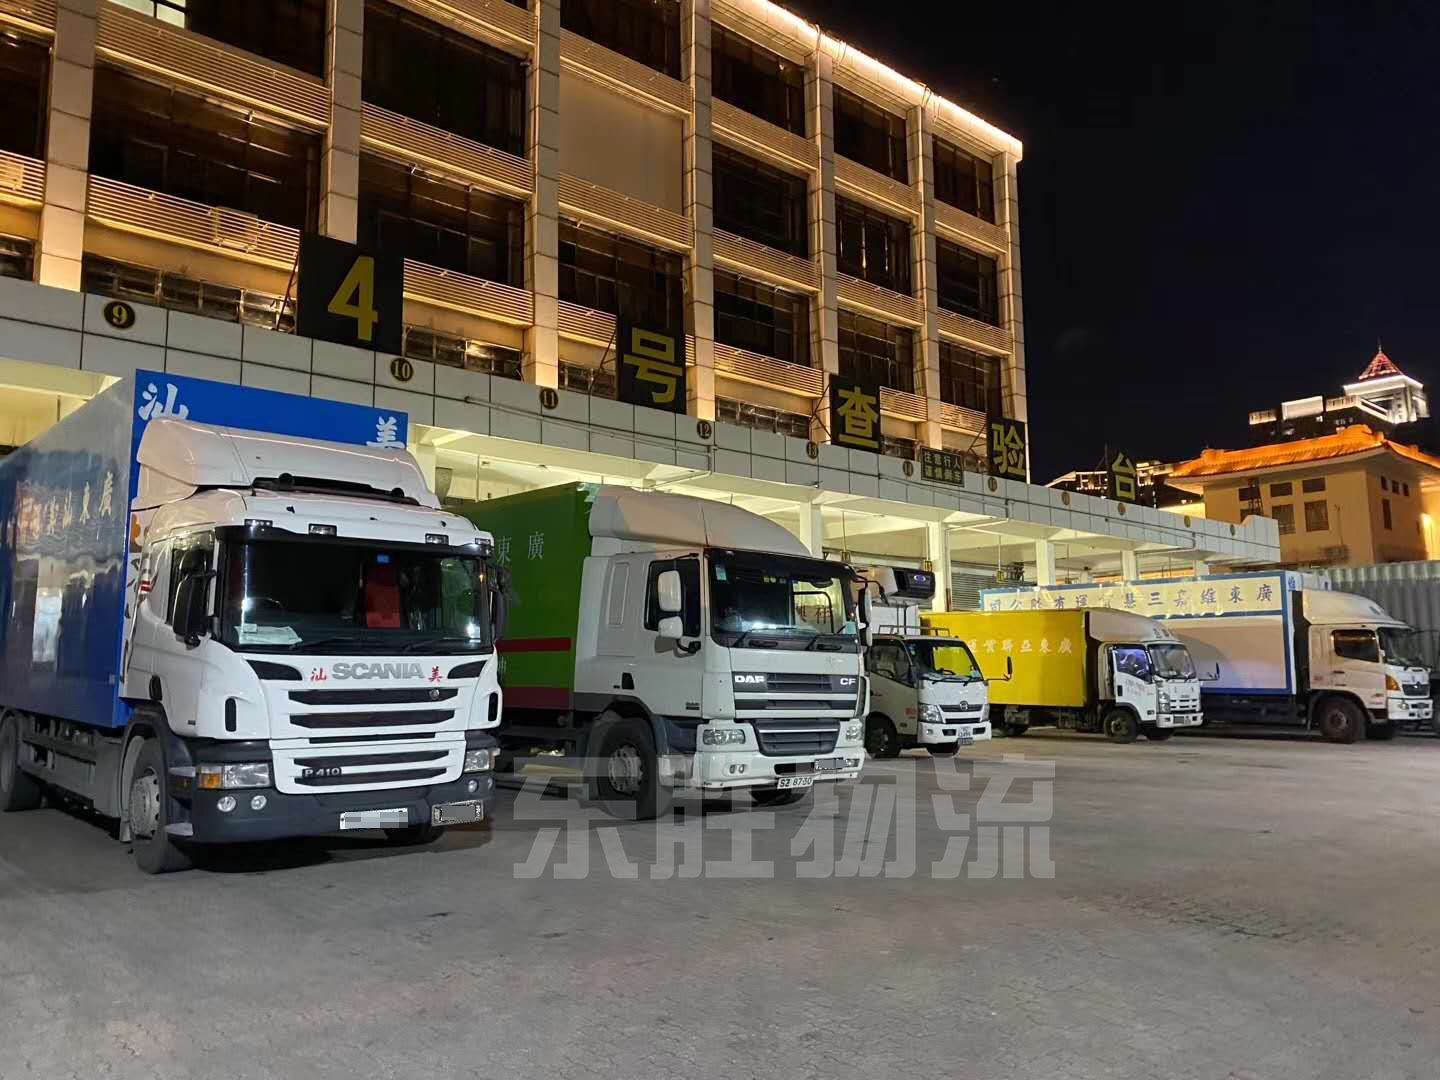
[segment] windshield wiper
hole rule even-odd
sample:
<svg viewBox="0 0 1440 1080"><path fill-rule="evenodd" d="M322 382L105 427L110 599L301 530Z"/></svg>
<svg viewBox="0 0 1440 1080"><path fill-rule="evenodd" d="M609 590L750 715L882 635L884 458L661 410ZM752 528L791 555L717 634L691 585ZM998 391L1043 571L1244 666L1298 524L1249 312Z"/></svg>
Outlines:
<svg viewBox="0 0 1440 1080"><path fill-rule="evenodd" d="M311 640L303 640L291 646L290 651L294 652L307 651L322 646L340 644L362 644L365 640L352 636L333 636Z"/></svg>
<svg viewBox="0 0 1440 1080"><path fill-rule="evenodd" d="M440 636L417 640L406 644L397 651L404 653L415 652L430 648L441 647L451 644L464 644L474 646L483 646L484 642L479 638L453 636Z"/></svg>
<svg viewBox="0 0 1440 1080"><path fill-rule="evenodd" d="M759 632L762 628L749 628L739 632L738 637L733 641L729 647L734 648L740 648L751 634ZM771 642L765 647L775 647L779 642Z"/></svg>

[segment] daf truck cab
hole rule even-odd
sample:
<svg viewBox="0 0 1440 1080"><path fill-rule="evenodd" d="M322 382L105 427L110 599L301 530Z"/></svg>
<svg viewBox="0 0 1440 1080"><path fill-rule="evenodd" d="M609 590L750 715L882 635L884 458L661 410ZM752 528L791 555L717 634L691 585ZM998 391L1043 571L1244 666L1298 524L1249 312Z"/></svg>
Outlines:
<svg viewBox="0 0 1440 1080"><path fill-rule="evenodd" d="M873 758L894 758L904 749L922 747L935 756L953 755L958 749L991 738L988 681L964 640L922 627L918 606L933 601L936 583L934 574L927 570L885 567L864 571L862 586L876 593L870 607L874 630L866 655L866 669L870 680L871 706L866 719L866 749Z"/></svg>

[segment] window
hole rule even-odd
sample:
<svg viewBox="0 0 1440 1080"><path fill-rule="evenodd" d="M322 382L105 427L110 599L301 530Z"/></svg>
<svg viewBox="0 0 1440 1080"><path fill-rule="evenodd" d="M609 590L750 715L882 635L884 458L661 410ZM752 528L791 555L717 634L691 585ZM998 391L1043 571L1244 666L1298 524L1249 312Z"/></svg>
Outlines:
<svg viewBox="0 0 1440 1080"><path fill-rule="evenodd" d="M1281 483L1274 483L1270 485L1270 498L1288 497L1292 495L1293 491L1292 483L1287 482Z"/></svg>
<svg viewBox="0 0 1440 1080"><path fill-rule="evenodd" d="M625 622L625 609L628 596L629 563L623 562L612 564L609 576L609 596L607 624L612 627L623 627Z"/></svg>
<svg viewBox="0 0 1440 1080"><path fill-rule="evenodd" d="M718 269L714 273L715 338L717 342L796 364L809 365L809 303L808 298Z"/></svg>
<svg viewBox="0 0 1440 1080"><path fill-rule="evenodd" d="M738 152L716 145L713 149L714 223L716 227L802 258L809 256L807 184L805 180L766 165Z"/></svg>
<svg viewBox="0 0 1440 1080"><path fill-rule="evenodd" d="M912 274L911 230L909 223L885 215L856 202L837 196L838 269L842 272L871 283L908 295L912 294Z"/></svg>
<svg viewBox="0 0 1440 1080"><path fill-rule="evenodd" d="M1280 535L1292 535L1296 532L1295 525L1296 521L1294 504L1278 504L1273 507L1271 515L1278 524Z"/></svg>
<svg viewBox="0 0 1440 1080"><path fill-rule="evenodd" d="M877 643L866 651L867 669L872 674L894 681L904 683L909 679L911 665L908 655L902 646L892 643Z"/></svg>
<svg viewBox="0 0 1440 1080"><path fill-rule="evenodd" d="M942 239L937 239L938 300L939 307L968 316L995 326L999 326L999 309L997 279L998 267L995 259Z"/></svg>
<svg viewBox="0 0 1440 1080"><path fill-rule="evenodd" d="M1332 644L1335 655L1340 658L1377 663L1381 662L1377 634L1373 630L1341 629L1332 632Z"/></svg>
<svg viewBox="0 0 1440 1080"><path fill-rule="evenodd" d="M613 399L617 398L617 380L613 367L604 370L561 361L559 387L563 389L598 397Z"/></svg>
<svg viewBox="0 0 1440 1080"><path fill-rule="evenodd" d="M1393 530L1393 524L1391 504L1390 499L1382 499L1381 502L1383 525L1386 530Z"/></svg>
<svg viewBox="0 0 1440 1080"><path fill-rule="evenodd" d="M680 8L678 0L561 0L562 27L674 78L680 78Z"/></svg>
<svg viewBox="0 0 1440 1080"><path fill-rule="evenodd" d="M0 277L8 277L33 280L34 272L34 242L24 238L0 235Z"/></svg>
<svg viewBox="0 0 1440 1080"><path fill-rule="evenodd" d="M179 587L185 578L193 574L206 574L212 569L214 552L214 536L207 531L177 537L172 544L169 589L166 613L166 624L173 624Z"/></svg>
<svg viewBox="0 0 1440 1080"><path fill-rule="evenodd" d="M716 416L719 421L753 429L776 433L808 441L810 434L810 416L727 398L716 398Z"/></svg>
<svg viewBox="0 0 1440 1080"><path fill-rule="evenodd" d="M514 286L522 285L525 207L523 203L420 173L410 167L369 155L361 155L358 224L360 243L381 251L398 252L415 261Z"/></svg>
<svg viewBox="0 0 1440 1080"><path fill-rule="evenodd" d="M661 328L676 328L683 325L682 257L562 219L559 238L560 269L559 276L560 299Z"/></svg>
<svg viewBox="0 0 1440 1080"><path fill-rule="evenodd" d="M940 397L943 402L983 412L989 415L999 415L1004 413L1000 362L998 358L982 354L944 340L940 344Z"/></svg>
<svg viewBox="0 0 1440 1080"><path fill-rule="evenodd" d="M1402 494L1406 497L1410 495L1408 482L1402 485L1403 489Z"/></svg>
<svg viewBox="0 0 1440 1080"><path fill-rule="evenodd" d="M317 222L321 137L257 119L252 112L233 110L187 93L155 85L102 65L96 67L90 167L92 173L197 202L251 213L265 221L313 232Z"/></svg>
<svg viewBox="0 0 1440 1080"><path fill-rule="evenodd" d="M1323 492L1326 490L1326 482L1324 477L1306 479L1302 481L1302 493L1309 494Z"/></svg>
<svg viewBox="0 0 1440 1080"><path fill-rule="evenodd" d="M1305 528L1307 532L1319 532L1328 531L1329 527L1328 514L1328 502L1323 501L1308 501L1304 504L1305 516Z"/></svg>
<svg viewBox="0 0 1440 1080"><path fill-rule="evenodd" d="M867 101L837 85L834 89L834 104L835 152L903 183L908 183L906 128L904 119Z"/></svg>
<svg viewBox="0 0 1440 1080"><path fill-rule="evenodd" d="M1147 682L1152 679L1152 669L1148 652L1144 648L1135 646L1116 646L1112 652L1112 660L1115 671L1120 674L1128 675Z"/></svg>
<svg viewBox="0 0 1440 1080"><path fill-rule="evenodd" d="M935 197L939 200L991 223L995 222L992 162L935 137L932 144L935 176Z"/></svg>
<svg viewBox="0 0 1440 1080"><path fill-rule="evenodd" d="M712 23L712 91L714 96L799 136L806 135L804 83L804 67L767 50L717 23Z"/></svg>
<svg viewBox="0 0 1440 1080"><path fill-rule="evenodd" d="M522 354L516 350L442 333L423 327L407 326L404 332L403 353L406 357L511 379L522 379Z"/></svg>
<svg viewBox="0 0 1440 1080"><path fill-rule="evenodd" d="M913 352L914 348L914 334L910 329L898 327L842 309L838 313L839 339L839 372L841 376L861 382L871 382L913 394L915 387Z"/></svg>
<svg viewBox="0 0 1440 1080"><path fill-rule="evenodd" d="M38 159L44 156L45 119L49 92L49 48L45 45L8 32L0 36L0 97L7 105L0 113L0 149Z"/></svg>
<svg viewBox="0 0 1440 1080"><path fill-rule="evenodd" d="M917 440L882 434L881 441L880 454L904 460L916 460L918 445Z"/></svg>
<svg viewBox="0 0 1440 1080"><path fill-rule="evenodd" d="M175 26L179 26L320 77L324 75L324 45L326 33L326 6L324 0L157 0L117 0L121 5Z"/></svg>
<svg viewBox="0 0 1440 1080"><path fill-rule="evenodd" d="M663 571L675 570L680 574L682 593L682 615L685 637L699 637L701 633L700 622L700 579L699 558L692 557L674 560L657 561L650 564L647 584L645 629L658 630L660 621L667 616L659 609L658 580Z"/></svg>
<svg viewBox="0 0 1440 1080"><path fill-rule="evenodd" d="M1389 491L1389 483L1387 478L1383 476L1380 479L1380 486L1383 491Z"/></svg>
<svg viewBox="0 0 1440 1080"><path fill-rule="evenodd" d="M190 312L214 318L288 332L294 330L294 303L278 295L189 278L181 274L113 260L87 254L83 258L82 277L84 291L100 295L133 300L170 309Z"/></svg>
<svg viewBox="0 0 1440 1080"><path fill-rule="evenodd" d="M525 68L522 60L383 2L370 0L365 11L363 94L367 102L518 156L525 155Z"/></svg>

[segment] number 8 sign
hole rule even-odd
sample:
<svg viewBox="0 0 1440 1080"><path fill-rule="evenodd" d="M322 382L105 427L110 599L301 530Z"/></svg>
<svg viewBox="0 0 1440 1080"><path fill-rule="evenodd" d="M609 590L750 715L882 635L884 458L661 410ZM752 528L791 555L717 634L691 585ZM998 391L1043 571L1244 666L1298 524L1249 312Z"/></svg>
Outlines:
<svg viewBox="0 0 1440 1080"><path fill-rule="evenodd" d="M317 235L306 235L301 239L296 306L296 330L299 335L391 354L401 353L403 324L403 257L383 256L348 243Z"/></svg>

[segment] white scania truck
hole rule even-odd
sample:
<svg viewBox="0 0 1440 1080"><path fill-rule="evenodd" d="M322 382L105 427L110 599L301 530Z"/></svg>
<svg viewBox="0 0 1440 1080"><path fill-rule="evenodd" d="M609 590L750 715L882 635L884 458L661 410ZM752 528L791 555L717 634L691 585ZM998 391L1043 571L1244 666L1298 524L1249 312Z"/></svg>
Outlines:
<svg viewBox="0 0 1440 1080"><path fill-rule="evenodd" d="M501 646L507 711L499 735L504 757L530 750L562 754L581 767L592 795L617 814L652 818L665 812L676 790L713 793L746 788L758 804L773 806L799 801L815 783L855 780L863 768L866 691L860 644L865 615L858 613L850 567L811 556L788 531L762 517L718 501L619 487L569 484L486 501L465 513L496 538L497 555L511 570L514 592L508 635Z"/></svg>
<svg viewBox="0 0 1440 1080"><path fill-rule="evenodd" d="M936 581L933 572L917 569L884 567L864 571L864 585L875 593L871 601L872 632L866 654L866 668L870 679L871 705L866 721L866 749L873 758L893 758L903 749L922 747L935 756L953 755L958 749L991 738L988 683L968 645L957 637L922 627L919 605L934 600Z"/></svg>
<svg viewBox="0 0 1440 1080"><path fill-rule="evenodd" d="M142 371L117 383L0 464L0 810L33 809L45 795L82 801L114 819L147 873L187 866L194 846L378 828L398 842L423 842L448 824L481 820L493 796L492 756L501 703L493 645L505 612L491 565L492 541L466 520L442 511L405 447L405 417L367 408Z"/></svg>

